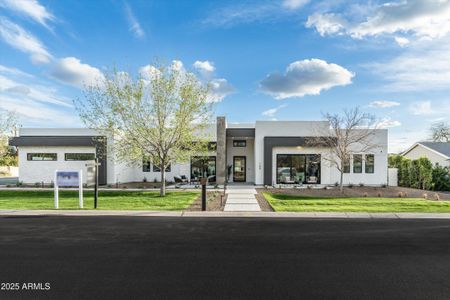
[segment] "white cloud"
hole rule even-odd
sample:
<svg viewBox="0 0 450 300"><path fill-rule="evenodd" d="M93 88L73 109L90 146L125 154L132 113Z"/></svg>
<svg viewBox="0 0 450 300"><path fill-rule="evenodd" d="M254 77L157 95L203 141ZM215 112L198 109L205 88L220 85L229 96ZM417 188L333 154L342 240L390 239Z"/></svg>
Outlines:
<svg viewBox="0 0 450 300"><path fill-rule="evenodd" d="M375 108L386 108L390 107L399 106L400 104L399 102L391 101L379 100L377 101L372 101L369 105L370 107Z"/></svg>
<svg viewBox="0 0 450 300"><path fill-rule="evenodd" d="M198 61L198 60L194 62L193 67L198 70L201 75L206 78L208 78L212 76L215 70L214 63L207 60L205 61Z"/></svg>
<svg viewBox="0 0 450 300"><path fill-rule="evenodd" d="M226 96L235 91L235 89L226 79L222 78L217 78L219 79L214 79L209 82L210 91L209 98L208 98L210 102L219 102L223 100Z"/></svg>
<svg viewBox="0 0 450 300"><path fill-rule="evenodd" d="M36 0L0 0L0 6L11 10L28 17L39 23L48 29L49 27L47 22L56 20L53 14L52 14L43 6Z"/></svg>
<svg viewBox="0 0 450 300"><path fill-rule="evenodd" d="M341 66L318 59L308 59L300 61L295 61L288 66L284 74L276 72L270 74L260 82L261 90L272 95L277 99L283 99L291 97L302 97L306 95L318 95L322 90L326 90L336 86L344 86L352 83L352 79L354 74Z"/></svg>
<svg viewBox="0 0 450 300"><path fill-rule="evenodd" d="M447 35L450 31L450 1L444 0L402 0L404 1L390 2L385 3L359 11L359 15L352 21L343 21L343 17L328 13L311 15L308 21L310 27L316 27L317 31L323 35L328 34L345 33L349 35L353 38L359 39L364 37L395 34L400 33L413 35L417 37L438 38ZM403 47L408 40L404 38L396 38L397 43ZM348 9L344 8L343 14L349 16ZM362 17L365 21L360 21Z"/></svg>
<svg viewBox="0 0 450 300"><path fill-rule="evenodd" d="M430 0L426 1L420 0L411 0L398 2L381 4L376 10L374 14L368 17L366 21L359 24L350 30L351 35L358 38L366 36L372 36L386 33L389 34L400 32L411 32L419 36L425 36L433 38L437 37L441 37L447 34L450 30L450 2L441 0Z"/></svg>
<svg viewBox="0 0 450 300"><path fill-rule="evenodd" d="M321 36L336 34L342 32L345 27L345 23L342 18L337 15L332 13L324 14L316 13L308 17L306 24L305 24L308 29L314 27Z"/></svg>
<svg viewBox="0 0 450 300"><path fill-rule="evenodd" d="M398 56L390 60L369 64L368 69L377 75L383 80L389 83L384 87L388 90L399 91L439 90L446 89L450 86L450 64L446 63L450 61L450 38L442 39L437 43L432 41L423 41L414 47L410 47Z"/></svg>
<svg viewBox="0 0 450 300"><path fill-rule="evenodd" d="M431 105L431 101L419 101L411 104L409 108L412 114L417 115L430 115L434 113L434 112Z"/></svg>
<svg viewBox="0 0 450 300"><path fill-rule="evenodd" d="M72 100L60 94L58 90L47 82L43 82L43 78L38 78L14 68L0 66L0 108L5 110L16 111L20 118L22 124L42 126L44 123L48 126L73 126L80 123L74 110L73 109Z"/></svg>
<svg viewBox="0 0 450 300"><path fill-rule="evenodd" d="M130 6L126 3L124 5L125 9L125 13L129 24L129 29L133 34L135 37L141 39L145 37L145 32L142 28L139 22L135 16Z"/></svg>
<svg viewBox="0 0 450 300"><path fill-rule="evenodd" d="M401 122L396 120L392 120L391 118L384 118L377 122L376 127L377 128L383 129L396 127L401 126Z"/></svg>
<svg viewBox="0 0 450 300"><path fill-rule="evenodd" d="M400 47L404 47L410 43L409 39L408 39L404 37L399 37L397 36L394 38L396 42Z"/></svg>
<svg viewBox="0 0 450 300"><path fill-rule="evenodd" d="M263 112L262 113L263 116L274 117L275 114L281 109L287 107L287 105L285 104L281 105L280 105L274 108L269 109Z"/></svg>
<svg viewBox="0 0 450 300"><path fill-rule="evenodd" d="M298 14L296 9L310 1L300 0L287 0L285 1L257 1L256 3L242 2L239 4L234 4L223 7L213 11L207 18L202 21L202 24L207 27L223 27L227 28L242 24L248 24L258 22L263 23L267 23L279 21L284 21L288 19L293 20Z"/></svg>
<svg viewBox="0 0 450 300"><path fill-rule="evenodd" d="M308 0L283 0L282 4L284 8L289 9L297 9L305 5L310 1Z"/></svg>
<svg viewBox="0 0 450 300"><path fill-rule="evenodd" d="M87 64L80 63L80 60L74 57L67 57L58 60L54 65L50 73L51 76L65 83L81 88L86 85L88 86L95 85L99 83L104 80L104 76L100 70Z"/></svg>
<svg viewBox="0 0 450 300"><path fill-rule="evenodd" d="M33 63L48 63L52 57L41 42L35 37L16 24L3 17L0 17L0 35L5 42L11 46L25 53L31 54L29 55Z"/></svg>

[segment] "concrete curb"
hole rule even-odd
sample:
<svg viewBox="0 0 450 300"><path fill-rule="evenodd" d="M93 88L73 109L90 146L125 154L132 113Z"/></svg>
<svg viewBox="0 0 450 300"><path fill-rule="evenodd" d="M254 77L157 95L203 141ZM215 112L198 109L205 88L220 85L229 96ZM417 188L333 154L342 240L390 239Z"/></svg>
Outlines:
<svg viewBox="0 0 450 300"><path fill-rule="evenodd" d="M251 218L290 218L321 219L450 219L450 213L378 213L350 212L346 213L324 212L234 212L212 211L200 212L202 211L139 211L95 210L0 210L0 216L91 216L119 216L154 217L186 217L191 218L204 217L213 218L217 217L222 218L238 217Z"/></svg>

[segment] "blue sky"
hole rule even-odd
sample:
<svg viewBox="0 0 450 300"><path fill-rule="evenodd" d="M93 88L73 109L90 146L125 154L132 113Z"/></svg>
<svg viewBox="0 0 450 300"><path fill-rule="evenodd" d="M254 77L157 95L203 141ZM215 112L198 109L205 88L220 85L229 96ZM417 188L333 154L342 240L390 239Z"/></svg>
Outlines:
<svg viewBox="0 0 450 300"><path fill-rule="evenodd" d="M429 126L436 121L450 121L450 1L437 0L419 1L310 1L306 0L252 1L151 1L99 0L95 1L47 0L0 0L0 109L17 111L24 127L82 127L72 104L73 99L82 96L81 87L99 77L108 68L115 65L121 70L138 73L158 58L195 72L204 80L212 83L217 115L226 115L229 122L253 122L257 120L318 120L326 112L334 112L357 106L377 117L380 127L389 128L390 151L398 151L427 136Z"/></svg>

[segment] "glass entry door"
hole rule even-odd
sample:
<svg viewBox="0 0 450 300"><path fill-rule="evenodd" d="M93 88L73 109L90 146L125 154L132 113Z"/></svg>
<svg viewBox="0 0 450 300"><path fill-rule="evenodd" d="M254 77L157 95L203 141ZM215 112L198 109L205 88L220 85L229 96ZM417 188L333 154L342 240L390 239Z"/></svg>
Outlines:
<svg viewBox="0 0 450 300"><path fill-rule="evenodd" d="M246 180L246 157L244 156L234 156L233 159L233 181L236 182L245 182Z"/></svg>

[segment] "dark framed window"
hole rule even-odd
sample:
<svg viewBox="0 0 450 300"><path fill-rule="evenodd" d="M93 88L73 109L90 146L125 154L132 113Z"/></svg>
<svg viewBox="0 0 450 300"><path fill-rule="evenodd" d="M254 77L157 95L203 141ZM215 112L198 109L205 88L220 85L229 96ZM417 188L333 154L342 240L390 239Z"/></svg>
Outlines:
<svg viewBox="0 0 450 300"><path fill-rule="evenodd" d="M30 161L57 161L57 153L27 153L27 160Z"/></svg>
<svg viewBox="0 0 450 300"><path fill-rule="evenodd" d="M65 153L65 161L84 161L95 160L95 153Z"/></svg>
<svg viewBox="0 0 450 300"><path fill-rule="evenodd" d="M216 151L217 149L217 142L209 142L208 145L208 150L211 151Z"/></svg>
<svg viewBox="0 0 450 300"><path fill-rule="evenodd" d="M154 163L153 166L153 172L159 172L161 171L160 167L155 165ZM171 172L171 164L170 164L166 167L165 172Z"/></svg>
<svg viewBox="0 0 450 300"><path fill-rule="evenodd" d="M142 171L145 172L151 172L151 162L146 160L143 160L142 167Z"/></svg>
<svg viewBox="0 0 450 300"><path fill-rule="evenodd" d="M217 175L216 174L216 156L194 156L192 157L191 158L191 179L193 179L205 176L208 177ZM215 181L215 178L214 178L209 181Z"/></svg>
<svg viewBox="0 0 450 300"><path fill-rule="evenodd" d="M353 173L362 173L362 154L354 154L353 157Z"/></svg>
<svg viewBox="0 0 450 300"><path fill-rule="evenodd" d="M366 154L365 157L365 173L374 173L374 155L372 154Z"/></svg>
<svg viewBox="0 0 450 300"><path fill-rule="evenodd" d="M246 147L246 140L233 140L233 147Z"/></svg>
<svg viewBox="0 0 450 300"><path fill-rule="evenodd" d="M277 183L299 183L316 184L320 184L321 154L277 154Z"/></svg>
<svg viewBox="0 0 450 300"><path fill-rule="evenodd" d="M350 173L351 166L350 165L350 160L346 160L345 162L344 160L343 169L343 173Z"/></svg>

